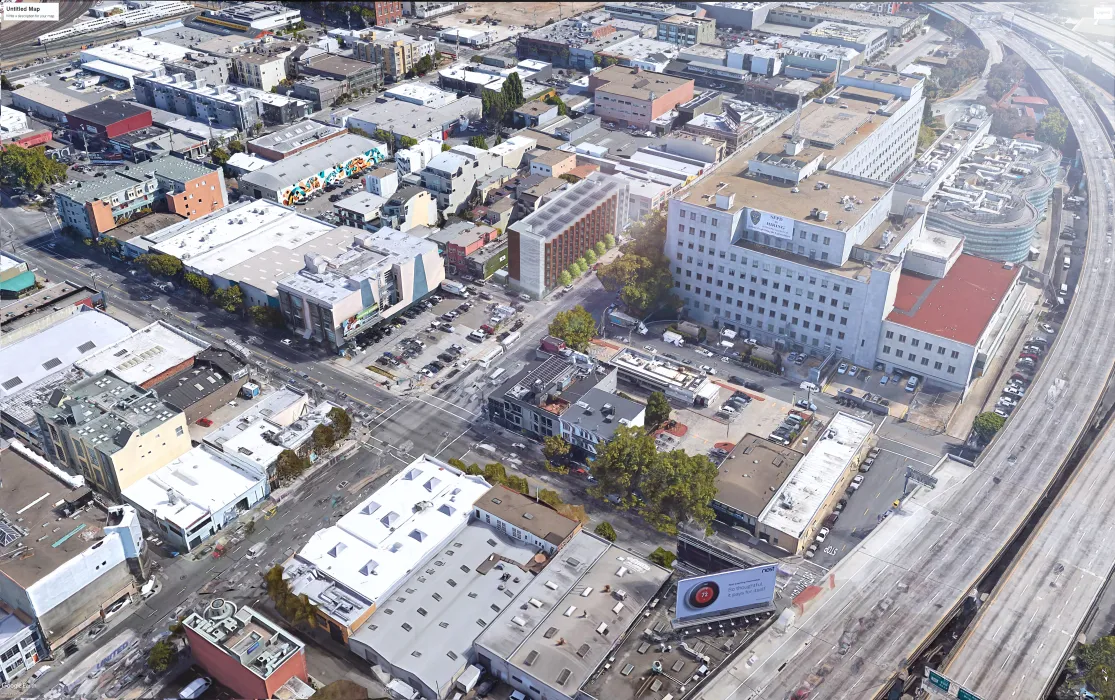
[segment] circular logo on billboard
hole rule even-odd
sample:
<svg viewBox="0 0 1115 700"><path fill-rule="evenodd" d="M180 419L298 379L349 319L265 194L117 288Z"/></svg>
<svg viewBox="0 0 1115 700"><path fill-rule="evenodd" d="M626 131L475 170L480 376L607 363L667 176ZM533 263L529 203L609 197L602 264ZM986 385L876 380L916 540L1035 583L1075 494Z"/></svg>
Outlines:
<svg viewBox="0 0 1115 700"><path fill-rule="evenodd" d="M719 593L719 588L718 584L712 581L707 581L702 583L691 589L687 597L687 602L690 607L696 609L702 609L711 605L718 599Z"/></svg>

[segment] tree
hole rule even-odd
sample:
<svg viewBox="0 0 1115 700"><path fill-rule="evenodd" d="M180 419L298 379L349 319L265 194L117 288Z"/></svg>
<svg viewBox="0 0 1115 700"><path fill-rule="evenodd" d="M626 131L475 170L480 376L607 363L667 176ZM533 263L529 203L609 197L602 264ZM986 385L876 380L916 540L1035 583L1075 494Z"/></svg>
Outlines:
<svg viewBox="0 0 1115 700"><path fill-rule="evenodd" d="M610 234L606 234L603 241L606 248L610 250L615 247L616 243L615 235Z"/></svg>
<svg viewBox="0 0 1115 700"><path fill-rule="evenodd" d="M602 241L598 241L594 247L595 252L598 257L604 255L608 249L606 244Z"/></svg>
<svg viewBox="0 0 1115 700"><path fill-rule="evenodd" d="M473 136L469 138L468 145L476 148L484 150L488 150L488 146L485 139L483 135L478 135Z"/></svg>
<svg viewBox="0 0 1115 700"><path fill-rule="evenodd" d="M577 304L573 309L557 313L550 324L548 330L549 334L562 339L568 345L577 351L583 351L596 334L596 322L591 313L582 306Z"/></svg>
<svg viewBox="0 0 1115 700"><path fill-rule="evenodd" d="M279 612L288 620L297 625L314 626L317 618L318 608L310 602L307 595L294 595L283 575L283 568L281 564L276 564L263 575L268 595Z"/></svg>
<svg viewBox="0 0 1115 700"><path fill-rule="evenodd" d="M833 88L833 83L831 79L825 80L815 89L808 95L808 99L815 99L823 97L829 93Z"/></svg>
<svg viewBox="0 0 1115 700"><path fill-rule="evenodd" d="M276 475L282 482L290 481L300 476L308 466L308 460L302 457L292 450L287 449L282 451L277 459L276 466Z"/></svg>
<svg viewBox="0 0 1115 700"><path fill-rule="evenodd" d="M950 20L946 25L944 29L945 34L949 36L954 42L960 40L967 32L967 27L961 22L954 20Z"/></svg>
<svg viewBox="0 0 1115 700"><path fill-rule="evenodd" d="M555 509L564 504L562 500L557 492L549 489L541 489L537 494L538 500Z"/></svg>
<svg viewBox="0 0 1115 700"><path fill-rule="evenodd" d="M649 523L659 529L672 535L677 533L677 524L690 519L706 526L710 524L715 515L710 505L717 492L716 485L717 467L704 455L690 455L682 450L674 450L660 455L640 481L640 491L645 504L642 509L642 513Z"/></svg>
<svg viewBox="0 0 1115 700"><path fill-rule="evenodd" d="M662 547L658 547L648 556L648 560L664 568L670 568L676 557L674 553L664 549Z"/></svg>
<svg viewBox="0 0 1115 700"><path fill-rule="evenodd" d="M494 485L507 483L507 476L505 467L500 463L490 463L485 466L484 471L484 478L489 483Z"/></svg>
<svg viewBox="0 0 1115 700"><path fill-rule="evenodd" d="M546 436L543 441L543 453L547 460L552 462L563 463L567 460L572 448L560 435Z"/></svg>
<svg viewBox="0 0 1115 700"><path fill-rule="evenodd" d="M243 304L243 293L241 289L238 285L230 285L229 287L215 290L212 297L213 301L221 308L229 312L234 312L241 308Z"/></svg>
<svg viewBox="0 0 1115 700"><path fill-rule="evenodd" d="M506 116L513 108L504 92L483 91L482 96L482 115L488 120L497 125L502 124ZM505 80L504 89L506 89L507 84Z"/></svg>
<svg viewBox="0 0 1115 700"><path fill-rule="evenodd" d="M547 94L544 100L547 104L556 105L558 109L559 116L568 116L569 110L567 106L561 98L562 97L552 94Z"/></svg>
<svg viewBox="0 0 1115 700"><path fill-rule="evenodd" d="M581 269L581 275L589 268L589 263L585 256L583 255L577 259L576 262Z"/></svg>
<svg viewBox="0 0 1115 700"><path fill-rule="evenodd" d="M418 143L417 139L409 136L401 136L399 139L399 143L402 148L410 148L417 145Z"/></svg>
<svg viewBox="0 0 1115 700"><path fill-rule="evenodd" d="M973 422L972 430L985 442L989 442L1005 423L1007 419L992 412L985 412L976 416Z"/></svg>
<svg viewBox="0 0 1115 700"><path fill-rule="evenodd" d="M452 148L450 144L444 141L441 145L441 152L446 152L450 150Z"/></svg>
<svg viewBox="0 0 1115 700"><path fill-rule="evenodd" d="M514 475L509 475L506 479L506 487L525 495L529 495L529 483L525 477Z"/></svg>
<svg viewBox="0 0 1115 700"><path fill-rule="evenodd" d="M249 315L255 323L261 326L277 328L281 327L285 324L285 320L280 310L274 307L261 305L255 305L248 309Z"/></svg>
<svg viewBox="0 0 1115 700"><path fill-rule="evenodd" d="M0 180L13 187L19 187L31 191L41 190L51 185L65 181L67 177L67 166L47 156L44 145L31 148L13 147L0 150Z"/></svg>
<svg viewBox="0 0 1115 700"><path fill-rule="evenodd" d="M136 262L146 268L150 273L170 277L174 277L178 275L183 271L183 267L182 263L179 259L169 255L161 254L144 254L136 257Z"/></svg>
<svg viewBox="0 0 1115 700"><path fill-rule="evenodd" d="M339 441L345 439L351 431L352 423L351 418L347 410L341 407L335 407L329 411L327 415L332 423L331 428L333 432L335 441Z"/></svg>
<svg viewBox="0 0 1115 700"><path fill-rule="evenodd" d="M617 535L612 525L609 522L605 521L597 525L593 533L610 542L615 542L617 538Z"/></svg>
<svg viewBox="0 0 1115 700"><path fill-rule="evenodd" d="M219 146L211 150L210 154L211 160L215 165L224 166L228 161L231 156L230 156L229 152L222 147Z"/></svg>
<svg viewBox="0 0 1115 700"><path fill-rule="evenodd" d="M7 91L11 91L13 88L11 83L6 75L0 74L0 89Z"/></svg>
<svg viewBox="0 0 1115 700"><path fill-rule="evenodd" d="M241 153L246 151L245 147L243 143L236 139L234 139L228 142L228 150L232 153Z"/></svg>
<svg viewBox="0 0 1115 700"><path fill-rule="evenodd" d="M590 266L597 262L597 256L595 250L592 248L588 248L584 253L583 257L587 264Z"/></svg>
<svg viewBox="0 0 1115 700"><path fill-rule="evenodd" d="M516 109L525 102L523 86L517 72L512 72L505 80L500 92L505 98L508 105L511 110Z"/></svg>
<svg viewBox="0 0 1115 700"><path fill-rule="evenodd" d="M119 240L112 236L108 235L102 235L97 241L98 248L107 255L117 257L121 254L121 244Z"/></svg>
<svg viewBox="0 0 1115 700"><path fill-rule="evenodd" d="M415 65L415 69L418 74L423 76L430 71L434 69L435 65L432 56L426 55L419 59Z"/></svg>
<svg viewBox="0 0 1115 700"><path fill-rule="evenodd" d="M161 673L167 670L177 656L177 650L173 643L163 638L155 643L150 647L147 663L148 668L157 673Z"/></svg>
<svg viewBox="0 0 1115 700"><path fill-rule="evenodd" d="M992 110L992 122L990 133L994 135L1006 138L1013 138L1019 134L1034 131L1036 127L1035 121L1010 106Z"/></svg>
<svg viewBox="0 0 1115 700"><path fill-rule="evenodd" d="M336 436L331 426L322 424L314 428L312 435L312 442L314 450L319 454L326 452L333 447L336 441Z"/></svg>
<svg viewBox="0 0 1115 700"><path fill-rule="evenodd" d="M1038 141L1044 142L1058 149L1062 148L1066 139L1069 126L1064 114L1061 110L1054 107L1049 107L1044 116L1037 126L1035 137Z"/></svg>
<svg viewBox="0 0 1115 700"><path fill-rule="evenodd" d="M645 417L645 423L648 429L656 429L668 420L672 409L664 393L658 391L654 391L649 395L646 408Z"/></svg>
<svg viewBox="0 0 1115 700"><path fill-rule="evenodd" d="M572 276L568 270L563 270L559 277L559 284L564 287L570 285L572 282Z"/></svg>
<svg viewBox="0 0 1115 700"><path fill-rule="evenodd" d="M610 495L622 496L629 503L645 472L653 468L658 454L653 436L647 434L641 429L622 425L617 427L613 436L598 452L593 465L593 473L598 483L589 490L593 494L602 497Z"/></svg>
<svg viewBox="0 0 1115 700"><path fill-rule="evenodd" d="M923 151L930 147L937 139L937 132L925 125L919 127L917 146L919 151Z"/></svg>
<svg viewBox="0 0 1115 700"><path fill-rule="evenodd" d="M185 272L183 279L189 285L204 295L208 296L212 290L212 283L207 277L191 272Z"/></svg>
<svg viewBox="0 0 1115 700"><path fill-rule="evenodd" d="M1098 694L1099 698L1115 698L1115 636L1105 636L1097 639L1091 644L1081 646L1077 653L1078 661L1082 668L1084 679L1089 687Z"/></svg>
<svg viewBox="0 0 1115 700"><path fill-rule="evenodd" d="M564 173L560 175L559 174L559 178L571 184L575 184L582 179L576 175L572 173Z"/></svg>
<svg viewBox="0 0 1115 700"><path fill-rule="evenodd" d="M381 128L375 130L373 135L376 140L381 142L387 144L389 148L394 144L395 140L391 133ZM350 127L349 132L353 131Z"/></svg>

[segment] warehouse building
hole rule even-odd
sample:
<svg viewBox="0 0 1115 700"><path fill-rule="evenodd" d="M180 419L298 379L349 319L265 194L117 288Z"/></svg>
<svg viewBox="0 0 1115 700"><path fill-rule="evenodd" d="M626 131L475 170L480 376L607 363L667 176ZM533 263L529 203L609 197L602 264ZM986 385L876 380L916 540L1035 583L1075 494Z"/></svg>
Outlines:
<svg viewBox="0 0 1115 700"><path fill-rule="evenodd" d="M126 102L110 99L81 107L68 113L63 120L70 133L71 142L83 144L84 150L103 150L111 139L148 127L152 127L152 116L150 110Z"/></svg>
<svg viewBox="0 0 1115 700"><path fill-rule="evenodd" d="M270 161L279 161L311 148L345 133L343 128L311 120L306 120L254 139L247 142L247 151Z"/></svg>
<svg viewBox="0 0 1115 700"><path fill-rule="evenodd" d="M245 175L240 181L240 191L258 199L266 199L288 206L296 202L304 202L307 196L322 190L329 185L356 177L388 158L388 148L386 144L351 133L343 133L283 159L271 165Z"/></svg>

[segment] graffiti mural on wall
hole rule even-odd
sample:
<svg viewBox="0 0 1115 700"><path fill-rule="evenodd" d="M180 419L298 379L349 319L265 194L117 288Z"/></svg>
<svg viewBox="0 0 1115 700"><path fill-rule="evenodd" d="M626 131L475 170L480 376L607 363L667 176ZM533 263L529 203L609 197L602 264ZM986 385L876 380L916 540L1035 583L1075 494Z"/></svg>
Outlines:
<svg viewBox="0 0 1115 700"><path fill-rule="evenodd" d="M305 201L308 196L323 189L329 185L354 176L372 167L386 159L386 148L374 147L327 170L321 171L302 180L289 187L283 189L279 194L279 201L283 204L289 206L296 202Z"/></svg>

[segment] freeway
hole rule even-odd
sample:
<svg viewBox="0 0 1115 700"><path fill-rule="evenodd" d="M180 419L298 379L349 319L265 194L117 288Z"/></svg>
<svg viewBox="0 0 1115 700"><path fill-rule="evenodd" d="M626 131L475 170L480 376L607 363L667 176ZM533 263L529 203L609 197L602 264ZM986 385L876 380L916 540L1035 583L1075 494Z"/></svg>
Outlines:
<svg viewBox="0 0 1115 700"><path fill-rule="evenodd" d="M887 521L863 542L863 556L851 556L831 571L830 585L816 595L783 633L769 631L698 694L704 700L803 697L809 696L848 700L879 696L886 691L965 599L1029 516L1085 430L1115 362L1115 316L1109 312L1115 295L1115 270L1110 229L1112 218L1111 183L1115 173L1108 143L1094 136L1101 133L1094 114L1071 100L1074 91L1061 74L1044 63L1038 71L1066 109L1069 120L1088 146L1082 149L1092 190L1086 259L1075 296L1056 343L1020 407L961 484L940 488L930 499ZM1029 646L1040 646L1041 642L1030 638ZM987 697L1011 697L994 692Z"/></svg>
<svg viewBox="0 0 1115 700"><path fill-rule="evenodd" d="M980 7L987 11L1001 11L1005 21L1011 22L1016 28L1029 32L1035 36L1045 38L1061 47L1074 53L1082 59L1090 59L1092 63L1110 77L1115 75L1115 51L1087 39L1070 29L1013 5L1002 3L991 3Z"/></svg>

